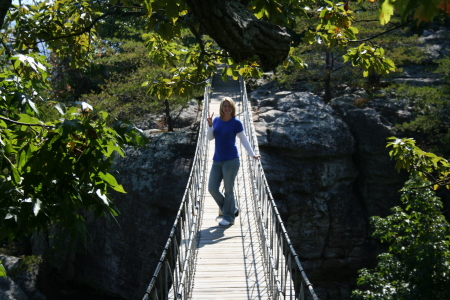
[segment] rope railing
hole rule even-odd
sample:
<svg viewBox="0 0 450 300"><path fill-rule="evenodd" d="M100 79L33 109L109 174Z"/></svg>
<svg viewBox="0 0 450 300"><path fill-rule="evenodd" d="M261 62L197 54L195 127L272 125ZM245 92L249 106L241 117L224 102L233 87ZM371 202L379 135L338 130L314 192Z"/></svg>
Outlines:
<svg viewBox="0 0 450 300"><path fill-rule="evenodd" d="M207 116L210 97L210 86L208 85L205 89L202 113L201 115L199 133L197 141L196 151L186 189L172 229L158 264L142 300L188 299L195 268L195 261L197 242L197 234L199 230L201 215L202 214L203 200L207 150L206 124L204 115Z"/></svg>
<svg viewBox="0 0 450 300"><path fill-rule="evenodd" d="M255 161L249 160L248 166L250 169L254 200L257 208L255 212L259 229L267 277L269 281L272 297L272 299L310 299L319 300L309 280L294 249L277 208L269 187L260 161ZM245 84L241 77L240 83L243 107L245 113L240 118L244 124L245 131L250 143L256 154L259 154L259 148L255 131L251 115L251 108L247 96Z"/></svg>

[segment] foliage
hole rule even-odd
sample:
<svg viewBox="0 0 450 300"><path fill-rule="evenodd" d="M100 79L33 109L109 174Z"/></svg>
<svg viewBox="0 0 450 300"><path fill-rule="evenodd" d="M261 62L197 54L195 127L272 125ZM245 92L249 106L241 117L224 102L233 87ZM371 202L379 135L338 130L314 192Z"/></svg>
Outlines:
<svg viewBox="0 0 450 300"><path fill-rule="evenodd" d="M381 24L386 24L390 22L392 16L396 12L400 15L404 21L411 17L419 23L424 21L427 22L431 21L440 11L442 11L448 14L447 5L450 1L434 0L418 0L414 1L406 0L385 0L380 2L380 12L379 16Z"/></svg>
<svg viewBox="0 0 450 300"><path fill-rule="evenodd" d="M85 213L91 212L96 216L107 214L114 216L118 213L109 194L113 190L124 192L122 186L118 184L110 169L115 153L123 155L122 147L126 145L142 145L144 141L139 131L131 126L117 121L113 127L106 126L110 118L106 112L97 112L88 104L84 102L67 105L59 104L48 98L50 87L49 70L51 66L46 62L47 57L39 54L36 39L47 38L48 47L61 56L70 56L73 66L85 65L89 50L88 33L83 37L67 32L72 25L59 23L57 16L69 21L76 13L74 7L60 10L48 3L41 3L37 6L14 7L10 10L6 24L10 24L1 35L3 47L0 51L2 70L0 74L0 177L0 218L1 228L0 237L13 239L28 235L38 230L44 230L53 224L61 225L73 237L80 237L82 241L86 241ZM56 41L41 27L36 25L37 19L53 30L50 34L61 34L67 36ZM85 26L84 19L90 11L81 3L82 8L74 30L79 30L77 26ZM42 119L40 107L52 106L60 115L48 115L46 119ZM53 21L45 18L55 13ZM59 15L61 11L66 12L68 16ZM52 5L68 3L63 1Z"/></svg>
<svg viewBox="0 0 450 300"><path fill-rule="evenodd" d="M407 138L400 139L395 137L390 137L387 146L392 148L389 153L396 161L395 169L400 172L403 169L409 172L416 174L428 182L428 186L433 187L434 191L440 187L445 187L450 190L450 163L444 158L429 152L426 152L417 147L413 139Z"/></svg>
<svg viewBox="0 0 450 300"><path fill-rule="evenodd" d="M449 88L450 78L448 74L450 63L450 59L447 57L436 61L438 67L432 66L436 73L440 74L441 84L430 87L426 86L414 86L403 84L395 84L385 89L391 99L404 101L413 111L415 117L411 121L396 125L402 132L406 136L413 136L423 148L430 151L447 157L450 153L450 122L449 117L450 113L449 98Z"/></svg>
<svg viewBox="0 0 450 300"><path fill-rule="evenodd" d="M74 235L80 235L85 241L84 210L91 210L97 217L107 212L114 216L118 213L109 196L109 188L121 192L125 192L112 175L110 169L115 153L123 154L121 145L142 142L131 126L122 127L118 122L113 129L106 126L107 112L94 113L89 105L82 103L82 108L72 107L67 110L63 120L42 124L37 118L22 114L18 114L15 122L2 122L2 140L4 144L2 167L4 171L0 188L2 196L2 235L12 238L16 236L27 235L37 229L44 230L49 224L56 222L71 230Z"/></svg>
<svg viewBox="0 0 450 300"><path fill-rule="evenodd" d="M437 61L437 62L439 65L440 66L436 69L436 73L437 73L441 74L443 79L448 83L450 83L450 56L448 56L444 58Z"/></svg>
<svg viewBox="0 0 450 300"><path fill-rule="evenodd" d="M418 49L411 46L413 39L408 43L403 42L405 38L405 32L398 30L383 34L387 29L382 27L376 19L378 12L377 6L372 3L359 3L349 2L348 6L342 3L331 6L318 3L310 6L310 18L298 20L296 30L296 36L303 37L303 43L299 43L295 48L294 55L302 57L307 62L309 67L301 70L296 70L291 67L283 70L280 66L277 70L278 81L283 85L292 84L296 81L307 81L315 87L315 91L323 91L327 80L331 81L328 86L334 91L336 86L344 82L348 85L366 87L369 80L361 78L361 73L374 75L377 69L382 75L394 71L394 62L388 59L384 61L383 57L395 57L395 64L404 62L396 59L400 57L404 60L404 54L397 49L398 42L407 45L409 49ZM335 25L340 23L349 27L342 30ZM358 43L356 33L361 40L368 40L355 47ZM386 55L379 55L383 50L382 45L386 50ZM334 38L336 34L340 36L337 43ZM324 59L326 55L330 56L328 62ZM320 20L321 15L329 17ZM324 28L335 28L329 31ZM345 37L353 34L352 38ZM351 67L353 61L355 68ZM317 24L319 18L320 24Z"/></svg>
<svg viewBox="0 0 450 300"><path fill-rule="evenodd" d="M90 49L92 44L97 41L95 29L91 24L99 18L99 12L86 1L74 3L68 0L60 0L58 1L42 1L35 5L25 5L19 6L13 5L9 12L8 23L15 22L14 28L18 28L14 32L14 37L12 40L14 49L28 49L39 53L39 44L44 41L53 52L60 57L70 57L70 61L71 67L75 68L86 67L88 63L86 59L92 55Z"/></svg>
<svg viewBox="0 0 450 300"><path fill-rule="evenodd" d="M440 16L439 12L443 10L439 4L422 1L410 1L408 9L394 7L403 5L405 1L361 1L357 3L350 1L337 2L331 1L317 1L308 5L309 20L301 19L297 20L296 35L304 37L303 41L309 44L301 43L294 50L295 55L299 56L313 68L299 71L289 68L285 70L278 68L278 77L281 84L286 85L292 84L297 80L311 82L321 91L334 88L344 81L351 86L362 86L371 94L372 87L379 83L379 76L387 75L400 70L397 68L407 63L424 63L425 53L419 46L417 37L411 34L416 29L417 23L411 20L425 20L425 15L434 16ZM379 17L385 13L387 3L395 8L389 16L389 22ZM362 80L361 76L354 71L359 70L369 80ZM434 6L433 9L425 11L423 7ZM380 20L384 20L384 26L380 26ZM355 68L347 68L351 63ZM405 12L415 12L409 15Z"/></svg>
<svg viewBox="0 0 450 300"><path fill-rule="evenodd" d="M450 139L450 130L448 118L449 113L447 85L429 87L425 86L421 87L405 85L393 85L386 90L391 95L391 99L405 101L408 106L412 108L415 117L411 121L395 125L402 131L404 135L413 136L418 140L422 147L427 149L435 153L439 153L443 155L448 155L450 151L449 143Z"/></svg>
<svg viewBox="0 0 450 300"><path fill-rule="evenodd" d="M383 48L376 48L366 44L362 42L357 48L349 49L346 55L344 55L344 62L351 61L353 66L360 66L364 70L363 75L364 77L368 77L370 72L374 72L381 75L385 75L395 70L395 66L393 61L385 57L385 53Z"/></svg>
<svg viewBox="0 0 450 300"><path fill-rule="evenodd" d="M387 147L391 148L389 155L397 161L395 166L398 171L405 169L410 173L410 178L401 190L401 201L404 206L391 208L392 214L384 218L377 216L371 217L371 223L374 229L374 236L388 245L388 252L378 255L378 265L372 270L364 269L360 270L357 283L360 288L352 292L355 299L447 299L450 288L448 284L450 277L450 225L442 213L442 202L436 195L434 190L440 187L450 188L449 176L450 170L450 163L444 158L423 151L416 146L413 139L400 139L391 137Z"/></svg>
<svg viewBox="0 0 450 300"><path fill-rule="evenodd" d="M326 5L318 8L320 22L317 26L314 31L309 31L305 37L305 41L311 43L316 42L320 44L324 43L330 48L336 46L340 48L348 47L347 54L344 55L344 62L351 61L352 65L361 67L364 71L363 73L364 77L368 76L370 72L375 72L382 75L387 74L395 70L395 65L389 58L385 57L383 48L367 45L363 42L356 47L349 47L349 44L356 41L356 34L360 32L357 27L352 26L355 19L355 15L353 11L349 9L348 1L347 3L340 2L336 4L330 1L324 1Z"/></svg>
<svg viewBox="0 0 450 300"><path fill-rule="evenodd" d="M0 261L0 277L6 278L7 274L6 276L6 271L3 265L2 266L2 261Z"/></svg>
<svg viewBox="0 0 450 300"><path fill-rule="evenodd" d="M140 40L117 38L108 39L103 51L93 61L95 68L82 76L99 82L95 89L88 93L80 95L80 100L90 103L98 109L108 111L111 115L134 122L141 121L145 114L154 112L159 108L155 97L147 93L147 88L140 86L150 77L156 77L159 69L155 65L149 58L145 45L141 38Z"/></svg>
<svg viewBox="0 0 450 300"><path fill-rule="evenodd" d="M406 65L417 64L425 64L427 56L425 51L420 45L419 38L416 34L412 34L415 30L415 26L409 26L402 29L397 30L395 33L383 35L383 36L379 38L379 44L384 47L388 56L394 61L396 66L400 68L401 67Z"/></svg>
<svg viewBox="0 0 450 300"><path fill-rule="evenodd" d="M442 214L442 203L435 193L425 186L429 184L416 174L412 173L410 179L401 191L401 201L405 207L392 207L392 214L384 218L372 216L371 223L375 230L374 235L389 246L389 252L378 255L378 265L372 270L364 269L360 270L357 283L361 288L352 292L355 299L437 299L447 299L450 292L450 287L448 283L450 279L450 225Z"/></svg>
<svg viewBox="0 0 450 300"><path fill-rule="evenodd" d="M335 45L342 46L346 45L351 40L355 40L357 35L354 35L360 31L357 28L352 26L353 16L353 11L349 10L348 6L345 6L344 3L340 2L336 4L330 1L325 1L325 6L320 6L317 10L320 22L315 29L315 31L309 31L305 37L305 41L312 43L315 41L320 44L324 43L330 47Z"/></svg>

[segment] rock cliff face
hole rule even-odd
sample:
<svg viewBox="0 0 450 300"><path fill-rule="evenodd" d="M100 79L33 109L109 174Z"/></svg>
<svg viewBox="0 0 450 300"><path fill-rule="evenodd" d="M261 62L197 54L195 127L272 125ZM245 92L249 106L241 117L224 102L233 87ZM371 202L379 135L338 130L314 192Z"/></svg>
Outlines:
<svg viewBox="0 0 450 300"><path fill-rule="evenodd" d="M89 230L89 239L87 251L78 251L73 262L76 278L107 292L108 294L125 299L141 299L150 281L168 237L185 190L189 175L192 158L194 158L197 134L196 127L181 130L170 133L159 133L145 132L151 141L147 146L137 150L128 148L126 157L118 159L116 166L118 180L124 187L126 194L116 194L115 201L121 213L117 218L117 223L111 219L101 218L91 223Z"/></svg>
<svg viewBox="0 0 450 300"><path fill-rule="evenodd" d="M405 179L394 170L386 148L386 138L394 134L389 120L401 117L399 107L386 108L386 103L375 103L375 107L358 108L354 103L358 96L346 96L334 99L330 106L324 105L320 98L310 93L302 92L278 91L274 87L257 89L250 96L255 111L254 122L262 155L262 163L275 200L302 262L321 299L349 299L357 269L371 266L380 250L378 243L371 238L371 231L368 221L369 216L387 214L390 207L398 203L398 191Z"/></svg>

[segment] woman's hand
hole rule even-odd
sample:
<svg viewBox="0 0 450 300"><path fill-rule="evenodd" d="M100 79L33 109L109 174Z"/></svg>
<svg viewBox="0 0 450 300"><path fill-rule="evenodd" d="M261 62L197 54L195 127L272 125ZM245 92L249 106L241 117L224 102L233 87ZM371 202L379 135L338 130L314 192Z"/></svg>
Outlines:
<svg viewBox="0 0 450 300"><path fill-rule="evenodd" d="M212 127L212 118L214 114L214 113L213 111L212 115L208 116L207 118L208 126L211 127Z"/></svg>

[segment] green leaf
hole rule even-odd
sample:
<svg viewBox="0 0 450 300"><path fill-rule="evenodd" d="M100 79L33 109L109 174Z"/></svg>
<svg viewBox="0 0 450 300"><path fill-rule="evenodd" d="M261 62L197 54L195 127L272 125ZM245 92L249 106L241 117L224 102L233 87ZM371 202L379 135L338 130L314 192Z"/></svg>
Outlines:
<svg viewBox="0 0 450 300"><path fill-rule="evenodd" d="M118 184L114 176L109 173L98 172L100 173L98 174L101 179L108 183L109 186L115 190L122 193L126 193L126 191L124 190L122 185Z"/></svg>
<svg viewBox="0 0 450 300"><path fill-rule="evenodd" d="M65 111L65 106L61 103L56 103L58 104L54 105L54 108L62 115L64 115L65 114L64 109Z"/></svg>
<svg viewBox="0 0 450 300"><path fill-rule="evenodd" d="M105 194L104 195L100 189L97 189L96 192L97 196L102 200L105 205L109 206L109 202L107 196Z"/></svg>
<svg viewBox="0 0 450 300"><path fill-rule="evenodd" d="M43 124L40 120L27 114L18 114L19 118L17 121L24 123L33 124Z"/></svg>
<svg viewBox="0 0 450 300"><path fill-rule="evenodd" d="M11 171L12 175L12 181L17 185L18 185L22 182L21 181L20 175L17 169L14 164L9 164L9 170Z"/></svg>
<svg viewBox="0 0 450 300"><path fill-rule="evenodd" d="M61 125L62 130L63 128L63 134L61 135L65 138L66 137L75 130L77 130L81 132L84 132L84 127L80 124L79 120L72 120L64 119Z"/></svg>
<svg viewBox="0 0 450 300"><path fill-rule="evenodd" d="M0 261L0 277L6 278L7 277L5 268L4 267L2 263L2 261Z"/></svg>
<svg viewBox="0 0 450 300"><path fill-rule="evenodd" d="M256 13L255 16L259 19L260 19L267 15L267 10L263 8L259 10L260 11Z"/></svg>
<svg viewBox="0 0 450 300"><path fill-rule="evenodd" d="M42 201L41 201L38 199L37 198L35 204L34 202L33 211L34 215L37 216L41 208Z"/></svg>
<svg viewBox="0 0 450 300"><path fill-rule="evenodd" d="M392 5L390 0L386 0L382 3L379 16L380 22L383 25L387 24L390 20L391 16L394 14L394 5Z"/></svg>
<svg viewBox="0 0 450 300"><path fill-rule="evenodd" d="M37 115L38 113L38 111L34 102L29 99L27 99L27 102L28 104Z"/></svg>
<svg viewBox="0 0 450 300"><path fill-rule="evenodd" d="M12 144L6 144L4 148L5 153L8 154L8 155L17 153L17 151Z"/></svg>
<svg viewBox="0 0 450 300"><path fill-rule="evenodd" d="M167 0L166 11L166 15L171 19L173 23L175 23L179 16L179 12L178 8L179 8L178 4L176 0Z"/></svg>

